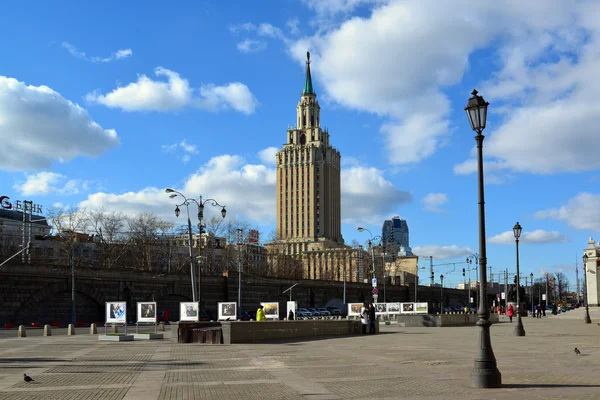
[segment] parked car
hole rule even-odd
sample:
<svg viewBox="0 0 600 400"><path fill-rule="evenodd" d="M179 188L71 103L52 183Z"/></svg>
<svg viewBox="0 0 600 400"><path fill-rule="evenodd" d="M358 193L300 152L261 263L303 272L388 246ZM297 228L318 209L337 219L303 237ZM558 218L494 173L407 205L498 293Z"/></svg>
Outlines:
<svg viewBox="0 0 600 400"><path fill-rule="evenodd" d="M341 316L342 314L340 309L336 307L327 307L327 309L333 317L334 316Z"/></svg>
<svg viewBox="0 0 600 400"><path fill-rule="evenodd" d="M304 308L299 308L297 311L296 317L299 318L312 318L313 314L308 309Z"/></svg>
<svg viewBox="0 0 600 400"><path fill-rule="evenodd" d="M318 308L317 310L320 314L321 317L327 317L331 316L330 310L329 312L326 308Z"/></svg>
<svg viewBox="0 0 600 400"><path fill-rule="evenodd" d="M309 311L312 313L313 317L320 317L320 312L315 308L308 308L308 312Z"/></svg>

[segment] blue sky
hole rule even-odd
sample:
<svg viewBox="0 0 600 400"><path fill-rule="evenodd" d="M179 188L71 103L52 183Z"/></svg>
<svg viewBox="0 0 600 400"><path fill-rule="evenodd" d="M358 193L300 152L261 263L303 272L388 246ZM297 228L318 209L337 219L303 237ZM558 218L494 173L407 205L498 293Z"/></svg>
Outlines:
<svg viewBox="0 0 600 400"><path fill-rule="evenodd" d="M488 261L495 274L506 268L515 272L515 250L511 230L517 220L522 224L521 273L565 272L575 288L575 263L591 235L600 240L600 163L597 128L600 121L597 72L600 65L600 24L594 18L600 5L583 1L571 3L533 1L504 4L432 1L335 0L324 2L281 0L259 4L242 1L188 2L174 6L159 2L106 2L102 5L62 1L61 6L6 4L0 22L0 139L3 143L0 159L1 194L50 206L57 204L85 207L107 206L128 213L151 211L173 220L173 205L163 190L171 186L193 196L212 197L227 205L229 218L244 220L261 229L264 238L274 229L275 199L274 151L284 143L286 128L295 121L295 108L303 86L305 53L311 50L313 81L322 109L322 121L343 158L342 185L343 234L346 242L367 240L355 227L366 226L375 234L384 220L398 214L409 221L411 247L418 255L432 255L436 263L459 262L478 250L477 199L474 138L463 109L474 87L491 103L485 142L486 202ZM436 281L443 272L451 286L462 282L461 267L436 267Z"/></svg>

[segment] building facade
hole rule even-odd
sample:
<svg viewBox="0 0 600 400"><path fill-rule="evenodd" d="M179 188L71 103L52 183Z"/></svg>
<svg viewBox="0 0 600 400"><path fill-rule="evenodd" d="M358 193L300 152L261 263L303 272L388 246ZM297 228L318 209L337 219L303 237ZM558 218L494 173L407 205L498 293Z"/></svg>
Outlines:
<svg viewBox="0 0 600 400"><path fill-rule="evenodd" d="M298 244L296 252L309 250L309 244L323 239L339 245L344 245L341 230L341 207L340 152L331 146L329 132L321 126L320 106L313 88L310 67L310 54L307 53L305 85L296 108L296 126L287 129L286 142L276 156L277 169L276 174L276 225L277 239Z"/></svg>
<svg viewBox="0 0 600 400"><path fill-rule="evenodd" d="M276 240L267 245L270 270L279 275L302 279L317 279L355 282L370 279L371 273L366 260L368 256L367 252L344 245L341 223L341 182L340 175L341 153L331 145L329 131L323 127L321 119L321 109L312 82L310 63L310 53L307 53L304 87L296 108L296 125L288 128L286 134L286 142L276 156Z"/></svg>
<svg viewBox="0 0 600 400"><path fill-rule="evenodd" d="M596 307L600 307L600 271L599 273L600 266L600 242L596 243L592 237L590 237L587 244L587 248L584 250L584 254L587 255L587 262L584 266L586 281L587 299L589 306Z"/></svg>

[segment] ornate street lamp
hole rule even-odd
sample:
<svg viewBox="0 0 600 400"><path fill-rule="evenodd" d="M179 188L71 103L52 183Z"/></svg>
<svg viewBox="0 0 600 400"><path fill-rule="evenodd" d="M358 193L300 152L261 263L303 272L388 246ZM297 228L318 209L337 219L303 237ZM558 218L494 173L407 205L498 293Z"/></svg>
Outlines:
<svg viewBox="0 0 600 400"><path fill-rule="evenodd" d="M521 308L520 287L520 281L519 258L519 239L522 232L522 228L518 221L513 228L514 235L516 244L516 282L517 304L517 323L513 331L513 336L525 336L526 334L522 322L521 314L522 310Z"/></svg>
<svg viewBox="0 0 600 400"><path fill-rule="evenodd" d="M372 256L372 278L375 279L373 286L373 290L377 288L376 274L375 263L375 258L373 242L374 239L372 233L367 229L362 227L358 227L357 230L359 232L364 232L364 231L368 232L371 238L368 242L368 246L371 250ZM378 299L378 295L377 294L373 294L373 301L376 305Z"/></svg>
<svg viewBox="0 0 600 400"><path fill-rule="evenodd" d="M587 293L587 267L588 255L584 252L583 259L583 263L584 273L585 283L584 281L585 287L584 286L585 291L584 294L586 315L585 318L585 323L589 324L591 323L591 319L590 319L588 302Z"/></svg>
<svg viewBox="0 0 600 400"><path fill-rule="evenodd" d="M488 103L473 89L472 95L465 108L472 130L477 132L475 137L478 153L477 162L478 166L479 240L479 253L480 257L479 268L480 282L478 316L477 325L480 329L478 342L478 350L474 362L474 366L471 376L471 386L478 388L501 388L501 374L498 369L491 342L490 331L491 322L489 321L490 313L487 302L487 269L485 223L484 188L483 159L483 152L482 148L484 137L482 133L486 126Z"/></svg>
<svg viewBox="0 0 600 400"><path fill-rule="evenodd" d="M530 273L530 279L531 285L530 298L531 304L532 314L535 318L535 315L533 315L534 311L534 274L532 273Z"/></svg>
<svg viewBox="0 0 600 400"><path fill-rule="evenodd" d="M174 198L178 196L182 197L185 200L180 204L176 205L175 212L177 218L180 214L180 210L179 206L186 206L188 227L188 242L190 262L190 268L193 302L199 302L200 289L201 281L200 283L201 274L200 267L198 270L198 293L196 290L197 287L195 266L193 252L193 241L191 223L189 211L189 205L194 202L198 208L198 216L199 222L198 227L202 230L202 223L204 206L207 202L213 206L222 208L221 211L222 218L225 218L226 214L226 208L213 199L209 199L203 200L201 195L198 200L191 198L187 198L181 193L170 188L166 188L165 192L170 194L168 198ZM202 238L200 238L200 243L199 247L200 253L202 248Z"/></svg>

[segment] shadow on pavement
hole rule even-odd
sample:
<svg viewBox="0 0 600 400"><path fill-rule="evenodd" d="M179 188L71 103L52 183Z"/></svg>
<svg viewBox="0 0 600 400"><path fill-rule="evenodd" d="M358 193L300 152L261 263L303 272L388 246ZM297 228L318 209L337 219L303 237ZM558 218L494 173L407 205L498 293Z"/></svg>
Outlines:
<svg viewBox="0 0 600 400"><path fill-rule="evenodd" d="M539 384L531 383L526 384L503 384L501 388L558 388L565 387L563 388L576 387L584 388L587 387L591 388L594 387L600 387L600 385L573 384L545 384L541 383Z"/></svg>

